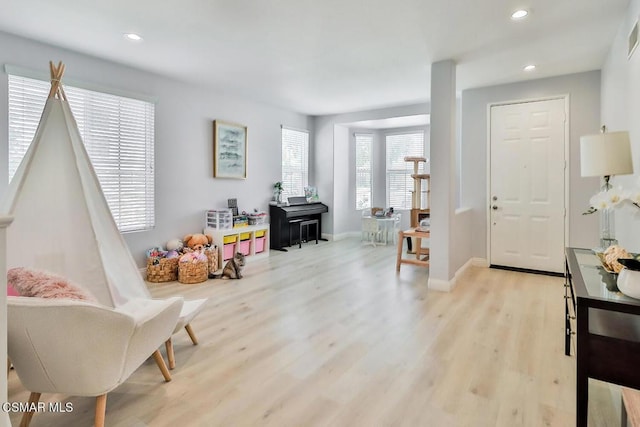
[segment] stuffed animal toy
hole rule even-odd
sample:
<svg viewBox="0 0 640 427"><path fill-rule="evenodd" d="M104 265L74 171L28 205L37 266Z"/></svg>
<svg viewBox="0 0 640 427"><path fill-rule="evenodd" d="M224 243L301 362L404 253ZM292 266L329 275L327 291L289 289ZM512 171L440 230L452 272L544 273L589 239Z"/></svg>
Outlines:
<svg viewBox="0 0 640 427"><path fill-rule="evenodd" d="M199 233L200 234L190 234L185 236L183 240L185 246L192 250L196 251L204 249L204 247L211 244L213 240L211 236Z"/></svg>
<svg viewBox="0 0 640 427"><path fill-rule="evenodd" d="M190 262L192 263L203 262L207 262L207 258L205 254L200 252L191 252L189 253L183 254L179 259L180 264L181 263L186 263Z"/></svg>
<svg viewBox="0 0 640 427"><path fill-rule="evenodd" d="M173 240L169 240L166 244L166 249L169 251L175 251L179 252L183 249L184 245L182 241L179 239L171 239Z"/></svg>

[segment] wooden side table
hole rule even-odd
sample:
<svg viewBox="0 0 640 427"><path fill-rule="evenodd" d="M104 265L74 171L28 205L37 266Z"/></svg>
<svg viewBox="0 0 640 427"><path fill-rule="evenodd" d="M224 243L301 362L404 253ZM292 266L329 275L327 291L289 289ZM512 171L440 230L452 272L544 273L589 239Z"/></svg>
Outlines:
<svg viewBox="0 0 640 427"><path fill-rule="evenodd" d="M414 228L398 232L396 272L400 271L401 264L411 264L423 267L429 267L429 248L422 248L421 243L422 238L430 238L430 231L419 231ZM402 258L403 241L405 237L412 237L416 239L415 259L409 258Z"/></svg>

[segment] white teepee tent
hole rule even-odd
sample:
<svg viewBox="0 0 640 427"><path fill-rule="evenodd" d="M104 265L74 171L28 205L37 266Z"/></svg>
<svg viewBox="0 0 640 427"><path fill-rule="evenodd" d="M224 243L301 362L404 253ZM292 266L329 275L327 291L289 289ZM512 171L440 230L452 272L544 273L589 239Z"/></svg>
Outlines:
<svg viewBox="0 0 640 427"><path fill-rule="evenodd" d="M113 218L86 150L60 81L65 68L61 63L56 67L51 63L52 86L34 139L9 185L4 202L4 211L15 218L11 226L7 231L7 268L22 266L46 270L64 276L88 289L102 304L114 307L121 305L133 298L151 298L145 283ZM185 326L193 341L197 343L188 324L202 308L206 299L185 302L176 331Z"/></svg>

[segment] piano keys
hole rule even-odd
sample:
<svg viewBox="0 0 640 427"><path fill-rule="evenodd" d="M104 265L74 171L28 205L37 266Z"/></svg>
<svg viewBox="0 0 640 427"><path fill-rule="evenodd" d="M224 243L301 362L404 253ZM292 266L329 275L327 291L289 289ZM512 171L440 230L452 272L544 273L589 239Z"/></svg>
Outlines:
<svg viewBox="0 0 640 427"><path fill-rule="evenodd" d="M298 228L291 230L291 226L296 227L300 220L314 219L318 219L318 239L321 235L322 223L322 213L328 212L328 208L325 204L318 202L304 203L286 206L270 206L270 248L277 250L286 251L285 246L290 246L290 232L293 231L293 237L300 238Z"/></svg>

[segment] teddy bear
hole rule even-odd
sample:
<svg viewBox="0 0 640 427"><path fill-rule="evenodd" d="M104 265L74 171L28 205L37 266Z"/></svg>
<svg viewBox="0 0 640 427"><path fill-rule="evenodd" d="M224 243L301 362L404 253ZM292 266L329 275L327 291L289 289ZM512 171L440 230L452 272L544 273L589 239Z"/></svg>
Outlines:
<svg viewBox="0 0 640 427"><path fill-rule="evenodd" d="M211 244L213 239L210 235L201 234L200 232L196 234L192 234L186 235L183 239L184 245L188 248L194 251L198 251L204 249L204 247Z"/></svg>

